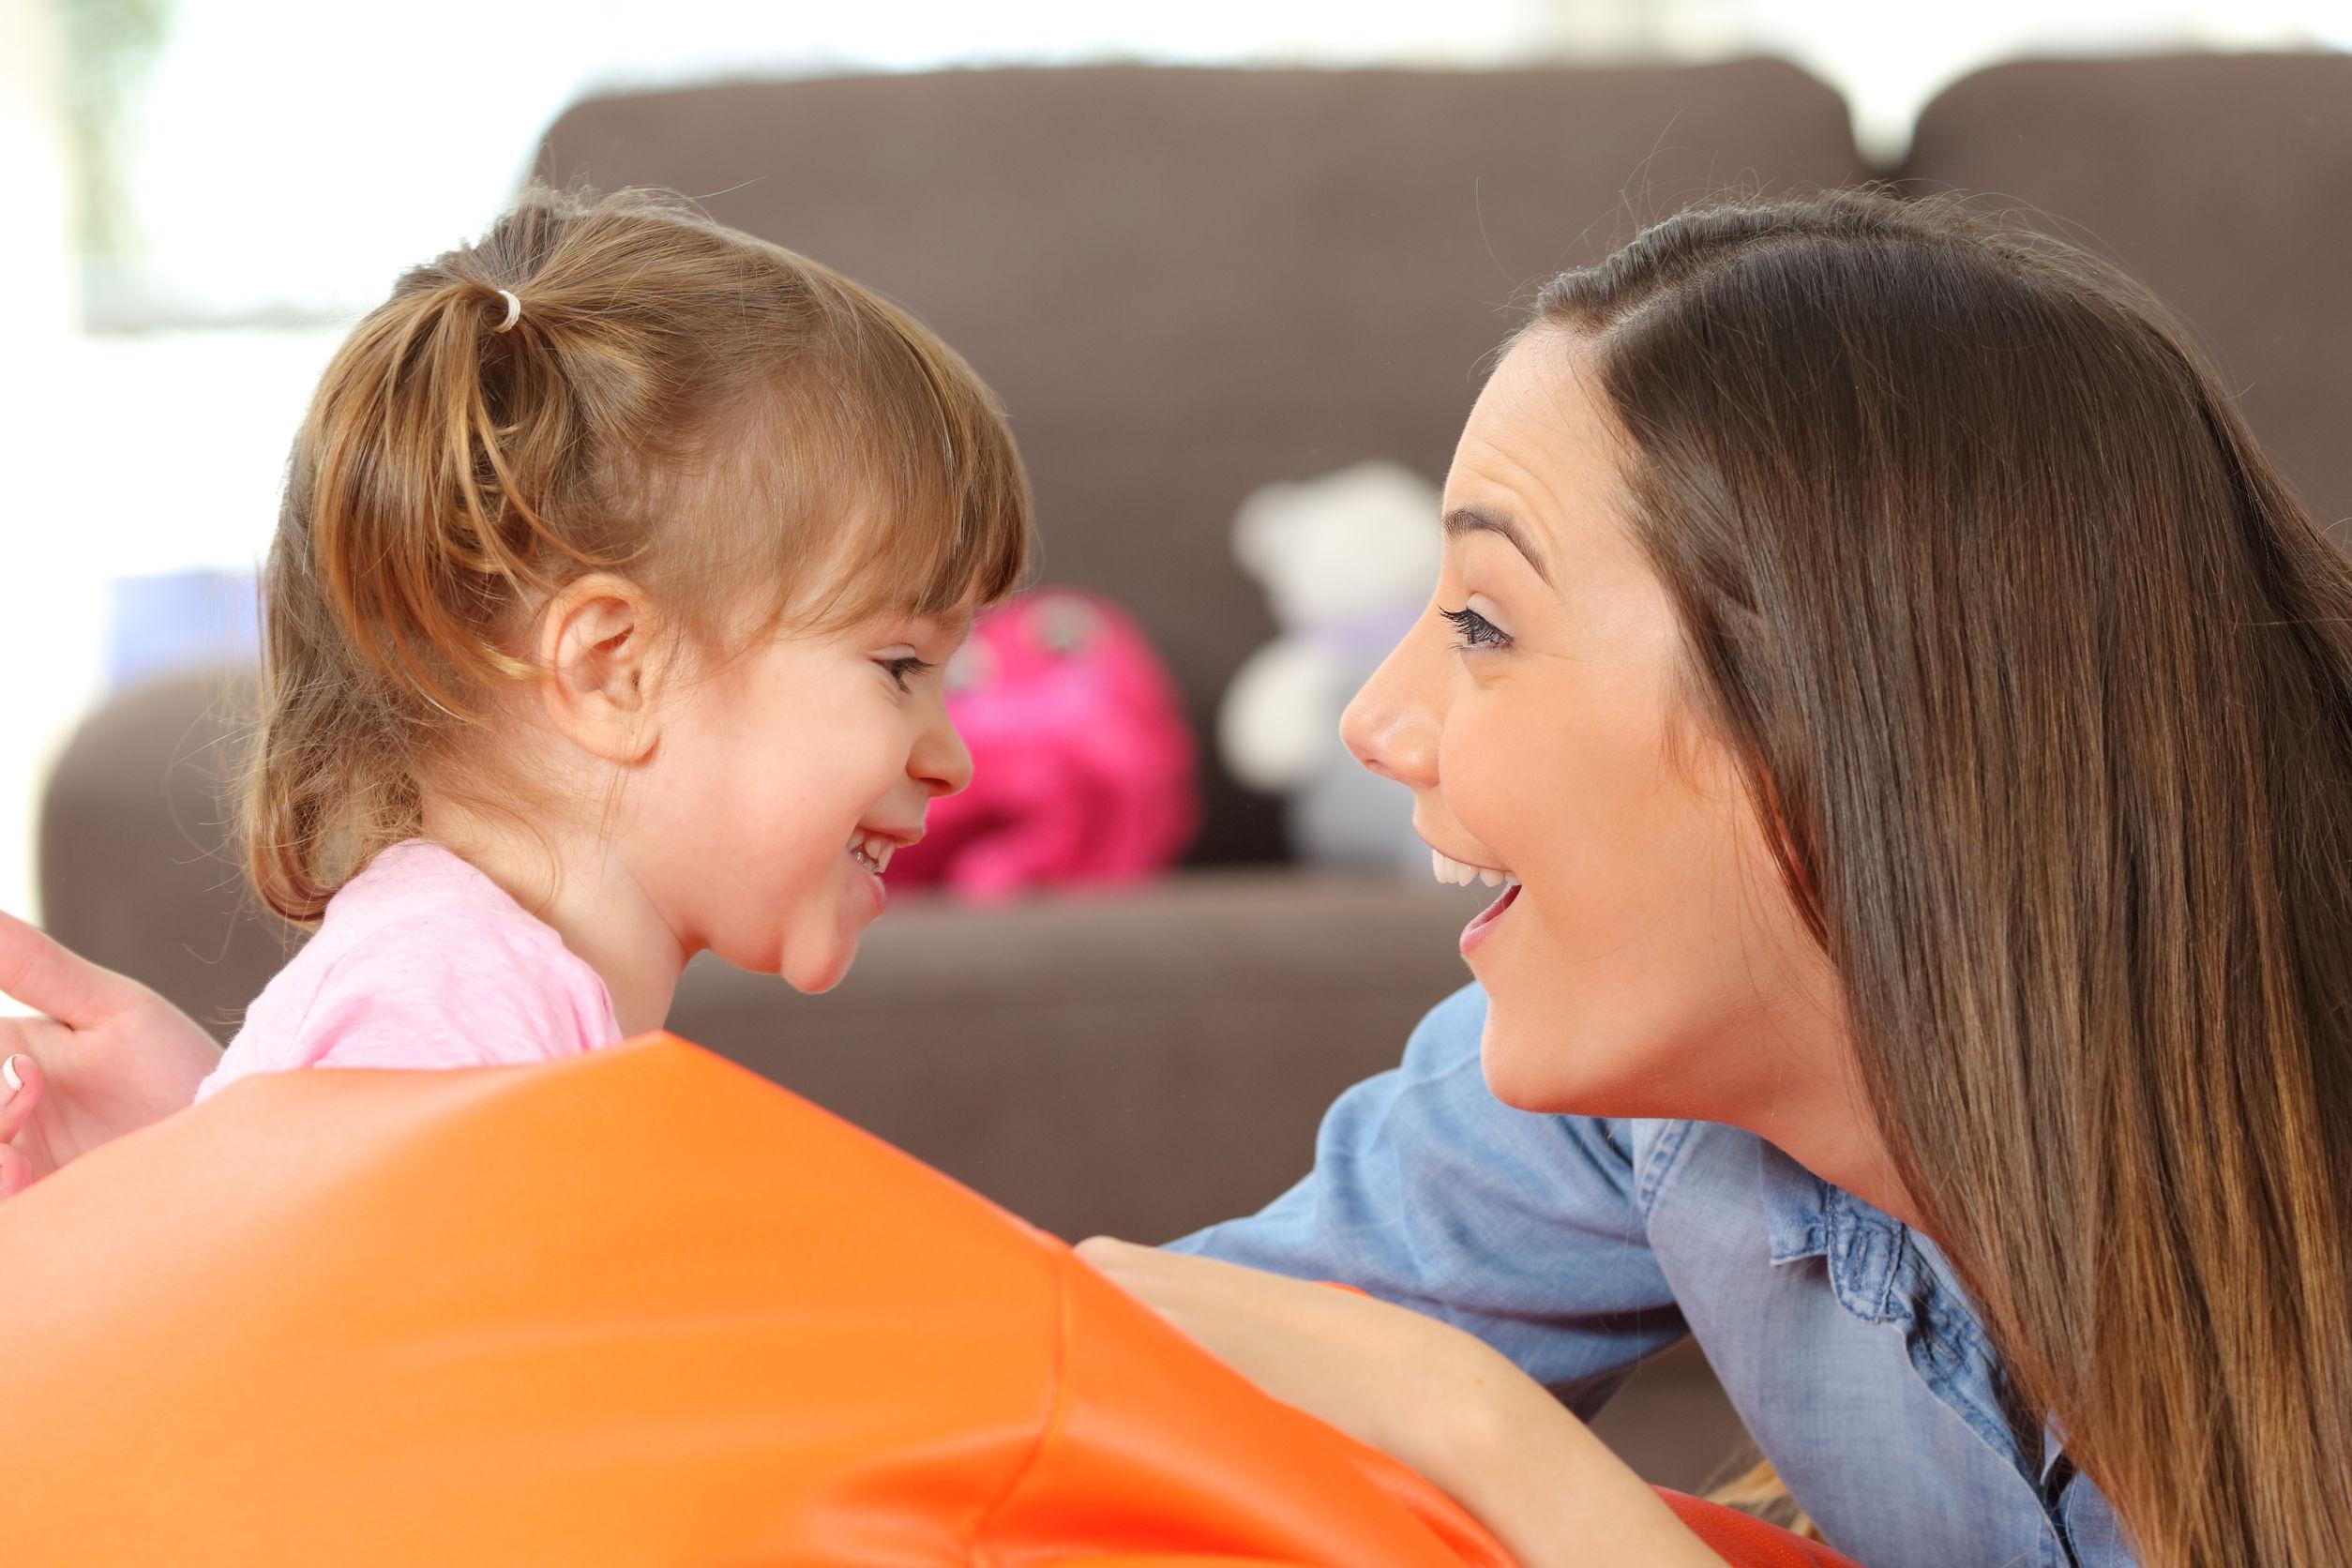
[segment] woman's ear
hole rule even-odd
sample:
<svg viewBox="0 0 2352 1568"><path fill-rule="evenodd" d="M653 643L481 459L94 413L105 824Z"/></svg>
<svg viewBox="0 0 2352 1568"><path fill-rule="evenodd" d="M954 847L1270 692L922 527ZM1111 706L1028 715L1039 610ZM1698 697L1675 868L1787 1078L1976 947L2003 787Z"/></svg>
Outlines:
<svg viewBox="0 0 2352 1568"><path fill-rule="evenodd" d="M597 573L577 580L550 597L539 620L536 655L547 678L542 688L548 716L558 731L596 757L626 766L650 757L659 737L661 710L658 701L672 642L658 621L652 600L637 584L612 574Z"/></svg>

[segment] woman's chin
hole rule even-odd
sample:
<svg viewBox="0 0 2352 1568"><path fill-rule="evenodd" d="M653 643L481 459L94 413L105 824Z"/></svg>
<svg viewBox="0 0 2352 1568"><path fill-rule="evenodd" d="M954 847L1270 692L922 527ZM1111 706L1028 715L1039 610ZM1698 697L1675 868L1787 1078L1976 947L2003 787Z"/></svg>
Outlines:
<svg viewBox="0 0 2352 1568"><path fill-rule="evenodd" d="M1651 1051L1623 1039L1593 1038L1588 1033L1565 1033L1555 1024L1516 1025L1508 1008L1494 1006L1491 1001L1481 1039L1481 1069L1488 1092L1501 1104L1533 1113L1611 1116L1672 1114L1658 1105L1653 1090L1660 1076L1643 1065L1656 1066Z"/></svg>
<svg viewBox="0 0 2352 1568"><path fill-rule="evenodd" d="M1490 1017L1481 1048L1481 1066L1486 1088L1496 1100L1514 1108L1533 1112L1553 1111L1559 1090L1556 1071L1546 1071L1528 1059L1530 1052L1497 1042L1495 1026Z"/></svg>

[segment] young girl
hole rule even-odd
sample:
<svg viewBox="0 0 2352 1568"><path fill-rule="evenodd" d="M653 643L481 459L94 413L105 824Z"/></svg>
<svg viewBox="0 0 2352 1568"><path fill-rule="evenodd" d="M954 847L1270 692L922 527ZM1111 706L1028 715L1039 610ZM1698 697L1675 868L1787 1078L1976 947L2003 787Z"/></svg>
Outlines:
<svg viewBox="0 0 2352 1568"><path fill-rule="evenodd" d="M265 570L262 715L243 809L251 881L270 909L318 932L262 994L200 1098L250 1073L318 1065L430 1067L520 1063L574 1054L662 1024L682 966L703 949L814 992L836 984L885 898L881 872L922 831L927 803L967 783L971 761L944 715L938 673L979 607L1008 594L1024 568L1031 529L1024 475L995 400L957 355L904 312L835 272L641 190L596 196L535 188L481 240L409 272L329 364L294 445L279 524Z"/></svg>

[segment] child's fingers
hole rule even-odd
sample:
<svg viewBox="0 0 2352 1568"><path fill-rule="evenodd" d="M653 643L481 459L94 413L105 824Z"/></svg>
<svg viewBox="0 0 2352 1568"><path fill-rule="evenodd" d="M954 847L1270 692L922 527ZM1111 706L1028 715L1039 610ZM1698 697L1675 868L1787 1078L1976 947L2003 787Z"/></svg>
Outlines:
<svg viewBox="0 0 2352 1568"><path fill-rule="evenodd" d="M13 1139L29 1119L45 1091L45 1080L38 1063L29 1054L18 1053L0 1060L0 1145Z"/></svg>
<svg viewBox="0 0 2352 1568"><path fill-rule="evenodd" d="M140 989L131 982L78 956L30 924L0 911L0 993L74 1028L97 1024L139 998Z"/></svg>

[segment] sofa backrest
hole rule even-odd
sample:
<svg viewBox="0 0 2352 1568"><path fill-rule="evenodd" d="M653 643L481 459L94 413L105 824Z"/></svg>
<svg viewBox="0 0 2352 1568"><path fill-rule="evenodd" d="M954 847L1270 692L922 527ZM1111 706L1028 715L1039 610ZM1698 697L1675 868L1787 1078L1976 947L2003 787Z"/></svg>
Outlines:
<svg viewBox="0 0 2352 1568"><path fill-rule="evenodd" d="M1594 259L1645 219L1728 182L1836 185L1861 173L1846 106L1832 89L1786 63L1752 61L1694 67L1451 71L1114 68L986 70L721 85L589 99L550 128L536 168L544 177L683 188L721 220L814 256L906 303L963 353L1006 400L1038 497L1045 580L1104 591L1135 611L1174 668L1198 733L1211 735L1216 701L1244 657L1273 632L1259 590L1233 565L1228 538L1236 505L1255 488L1384 456L1440 478L1488 355L1511 326L1513 298L1563 264ZM1208 812L1195 860L1274 859L1282 850L1277 803L1244 792L1207 759Z"/></svg>
<svg viewBox="0 0 2352 1568"><path fill-rule="evenodd" d="M2018 209L2019 216L2110 256L2165 298L2217 357L2254 431L2326 524L2352 517L2352 55L2317 53L2018 62L1990 68L1952 84L1923 109L1903 175L1918 190L1958 188Z"/></svg>

